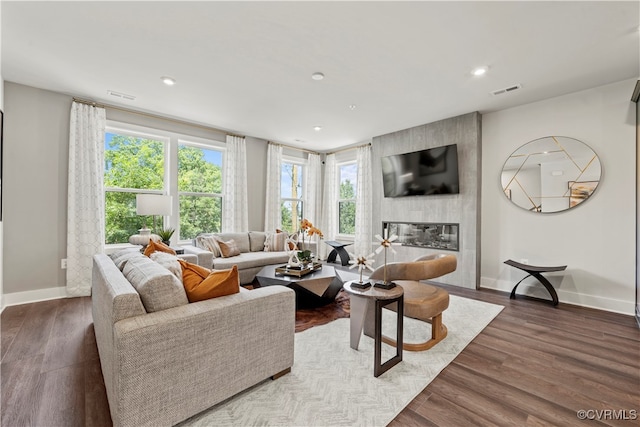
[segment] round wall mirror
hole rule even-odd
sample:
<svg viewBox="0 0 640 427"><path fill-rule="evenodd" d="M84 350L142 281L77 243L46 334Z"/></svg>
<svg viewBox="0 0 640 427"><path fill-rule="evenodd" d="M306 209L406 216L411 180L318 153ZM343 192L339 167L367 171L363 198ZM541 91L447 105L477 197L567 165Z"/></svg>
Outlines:
<svg viewBox="0 0 640 427"><path fill-rule="evenodd" d="M547 213L563 211L574 207L582 203L592 195L599 183L601 176L601 166L599 158L593 150L581 141L572 138L557 136L550 136L531 141L517 149L505 162L501 174L501 184L505 195L511 202L524 209L534 212Z"/></svg>

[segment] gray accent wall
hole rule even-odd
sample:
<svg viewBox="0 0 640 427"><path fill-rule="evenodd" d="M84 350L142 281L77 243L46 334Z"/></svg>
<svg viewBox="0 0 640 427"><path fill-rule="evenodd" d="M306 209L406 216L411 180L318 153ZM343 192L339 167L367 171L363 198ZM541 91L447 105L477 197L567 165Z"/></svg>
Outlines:
<svg viewBox="0 0 640 427"><path fill-rule="evenodd" d="M65 270L60 269L60 259L66 257L68 146L71 97L57 93L5 82L4 93L5 116L4 131L3 208L4 243L3 260L3 286L5 294L65 286Z"/></svg>
<svg viewBox="0 0 640 427"><path fill-rule="evenodd" d="M459 252L400 246L393 247L397 254L388 252L388 261L410 261L420 256L439 252L455 254L458 259L458 266L455 272L437 279L438 282L470 288L478 288L480 278L480 208L481 170L481 114L475 112L399 131L373 138L372 144L373 180L373 234L381 233L383 221L460 223L460 248ZM456 194L384 198L381 165L381 158L385 156L421 150L451 144L457 144L459 164L460 193ZM381 265L382 259L379 255L376 260L376 266ZM373 248L378 247L374 241Z"/></svg>

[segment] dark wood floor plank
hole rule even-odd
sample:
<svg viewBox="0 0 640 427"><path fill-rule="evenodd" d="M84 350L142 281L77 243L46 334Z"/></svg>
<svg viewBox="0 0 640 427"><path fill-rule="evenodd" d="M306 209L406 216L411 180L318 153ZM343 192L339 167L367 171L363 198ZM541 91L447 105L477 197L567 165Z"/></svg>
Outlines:
<svg viewBox="0 0 640 427"><path fill-rule="evenodd" d="M608 384L616 390L626 393L637 387L629 382L637 382L640 374L637 370L629 375L609 372L608 369L598 369L589 364L574 359L571 355L563 354L558 355L549 345L547 349L538 346L534 348L518 338L514 338L513 334L501 335L501 331L494 327L487 328L474 341L480 344L526 360L531 360L549 366L552 371L561 375L566 370L590 380ZM609 365L615 366L617 362L612 362L615 358L608 361Z"/></svg>
<svg viewBox="0 0 640 427"><path fill-rule="evenodd" d="M3 358L22 325L30 307L27 303L22 305L6 307L2 314L2 320L0 323L0 360Z"/></svg>
<svg viewBox="0 0 640 427"><path fill-rule="evenodd" d="M567 370L560 373L553 369L549 369L549 365L541 364L532 360L513 356L504 362L503 366L513 369L523 369L525 366L528 371L535 372L536 377L540 378L553 383L564 385L577 393L581 393L591 398L602 402L609 409L616 408L621 409L634 407L640 404L640 398L637 393L622 392L614 388L609 387L607 383L593 381ZM629 389L640 389L640 384L635 384L633 379L629 377Z"/></svg>
<svg viewBox="0 0 640 427"><path fill-rule="evenodd" d="M47 343L45 351L45 356L42 368L44 372L58 369L67 366L84 362L85 358L85 339L87 326L86 311L85 303L82 298L67 298L60 301L55 320L52 326L51 337Z"/></svg>
<svg viewBox="0 0 640 427"><path fill-rule="evenodd" d="M509 355L526 355L537 360L542 360L551 363L555 358L555 356L544 351L530 348L518 342L507 341L502 338L498 329L494 327L488 327L479 335L474 339L474 343L503 352Z"/></svg>
<svg viewBox="0 0 640 427"><path fill-rule="evenodd" d="M629 318L634 319L630 316L615 315L624 318L617 321L607 321L595 319L591 316L578 315L571 311L561 309L547 313L524 308L513 314L531 322L568 329L572 332L588 334L600 334L604 331L608 331L622 338L634 340L639 340L638 328Z"/></svg>
<svg viewBox="0 0 640 427"><path fill-rule="evenodd" d="M2 410L0 426L37 426L36 417L43 391L43 379L40 373L43 355L37 355L0 364L1 376L1 387L2 391L0 401Z"/></svg>
<svg viewBox="0 0 640 427"><path fill-rule="evenodd" d="M534 325L546 326L552 331L558 333L564 333L568 336L577 336L599 340L603 339L606 332L611 335L608 324L590 319L573 315L568 317L562 316L561 318L555 314L547 316L541 316L540 313L527 314L520 312L513 316ZM633 342L640 342L640 332L637 328L633 329L633 325L629 326L616 326L615 331L616 337ZM507 312L505 318L512 317Z"/></svg>
<svg viewBox="0 0 640 427"><path fill-rule="evenodd" d="M511 356L509 354L494 348L487 347L473 341L465 348L465 352L476 357L495 362L496 364L501 364Z"/></svg>
<svg viewBox="0 0 640 427"><path fill-rule="evenodd" d="M43 391L37 414L36 426L82 426L85 422L85 401L84 378L84 369L81 363L72 366L68 366L55 370L42 373L43 380L44 380Z"/></svg>
<svg viewBox="0 0 640 427"><path fill-rule="evenodd" d="M432 392L437 394L475 414L482 419L489 421L492 425L509 427L525 424L528 414L515 408L490 398L477 391L470 389L466 384L452 381L448 377L444 376L430 386Z"/></svg>
<svg viewBox="0 0 640 427"><path fill-rule="evenodd" d="M609 372L613 375L634 376L638 374L638 368L620 363L611 364L609 360L616 360L616 354L608 354L609 359L581 352L581 351L566 347L564 341L552 342L545 342L539 339L521 334L519 332L493 328L487 328L486 333L502 340L509 341L515 344L525 345L529 348L555 356L563 356L568 358L572 358L581 363L584 363L593 367L593 369L598 369Z"/></svg>
<svg viewBox="0 0 640 427"><path fill-rule="evenodd" d="M618 375L604 370L594 369L591 365L579 362L571 358L558 357L553 362L552 367L555 372L571 372L591 381L602 383L613 389L624 393L637 394L640 387L639 373L631 375Z"/></svg>
<svg viewBox="0 0 640 427"><path fill-rule="evenodd" d="M617 390L628 393L638 389L634 386L638 381L638 372L634 375L629 376L611 375L610 373L595 369L589 365L564 356L556 356L540 350L535 350L517 342L515 343L502 340L498 338L487 335L481 335L474 341L481 345L485 345L493 349L497 349L511 355L517 359L527 361L522 366L523 368L532 364L542 365L547 367L548 371L556 375L563 375L568 372L576 377L580 377L586 380L603 384L607 384Z"/></svg>
<svg viewBox="0 0 640 427"><path fill-rule="evenodd" d="M493 427L494 424L461 406L443 397L434 392L431 397L418 409L417 413L426 419L440 426L474 426Z"/></svg>
<svg viewBox="0 0 640 427"><path fill-rule="evenodd" d="M83 297L85 303L86 313L85 312L86 319L85 338L84 361L99 360L99 355L96 341L95 332L93 324L91 308L91 297Z"/></svg>
<svg viewBox="0 0 640 427"><path fill-rule="evenodd" d="M499 321L493 326L501 325L501 329L531 338L533 338L543 343L558 345L565 348L599 357L611 358L615 357L619 363L623 363L631 366L635 368L640 368L640 359L638 356L640 348L640 343L628 342L626 346L609 343L604 342L602 333L595 337L590 334L581 335L569 333L546 325L539 325L527 322L523 325L516 325L510 322Z"/></svg>
<svg viewBox="0 0 640 427"><path fill-rule="evenodd" d="M20 329L16 335L3 358L3 362L9 362L30 356L44 354L45 349L49 339L51 330L55 319L56 312L61 300L52 300L31 304Z"/></svg>
<svg viewBox="0 0 640 427"><path fill-rule="evenodd" d="M428 400L431 395L431 393L421 393L415 398L411 401L407 407L407 409L414 411L418 409L426 400Z"/></svg>
<svg viewBox="0 0 640 427"><path fill-rule="evenodd" d="M544 400L551 394L557 395L553 402L575 413L579 410L584 408L597 409L612 409L608 405L599 399L590 397L579 390L572 389L566 385L567 377L545 378L535 369L531 369L528 364L518 366L516 369L509 367L507 363L500 365L482 360L466 354L462 354L457 358L455 363L474 371L478 374L490 378Z"/></svg>
<svg viewBox="0 0 640 427"><path fill-rule="evenodd" d="M553 401L547 400L547 396L543 397L539 397L526 391L504 383L500 378L496 379L490 378L476 371L468 369L456 363L450 366L441 374L443 379L450 379L454 381L474 384L474 389L482 392L487 398L501 402L507 406L516 408L520 411L529 414L536 414L550 425L576 425L577 421L576 412L557 404ZM591 425L604 425L596 422ZM432 384L439 380L438 377Z"/></svg>
<svg viewBox="0 0 640 427"><path fill-rule="evenodd" d="M388 427L436 427L439 425L428 420L409 409L405 409L395 418L388 425Z"/></svg>
<svg viewBox="0 0 640 427"><path fill-rule="evenodd" d="M86 361L84 365L85 369L84 385L85 401L85 427L100 427L109 426L112 424L104 382L99 359L91 359Z"/></svg>

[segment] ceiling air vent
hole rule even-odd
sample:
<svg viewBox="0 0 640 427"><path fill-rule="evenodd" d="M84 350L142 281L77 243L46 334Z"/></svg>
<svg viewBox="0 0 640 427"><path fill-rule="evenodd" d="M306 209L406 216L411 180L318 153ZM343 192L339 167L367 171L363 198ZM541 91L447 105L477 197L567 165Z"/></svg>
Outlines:
<svg viewBox="0 0 640 427"><path fill-rule="evenodd" d="M112 90L108 90L107 93L110 95L115 97L133 101L134 100L137 98L135 96L122 93L113 91Z"/></svg>
<svg viewBox="0 0 640 427"><path fill-rule="evenodd" d="M495 96L501 95L507 93L512 92L522 87L521 84L516 84L509 87L491 92L492 95Z"/></svg>

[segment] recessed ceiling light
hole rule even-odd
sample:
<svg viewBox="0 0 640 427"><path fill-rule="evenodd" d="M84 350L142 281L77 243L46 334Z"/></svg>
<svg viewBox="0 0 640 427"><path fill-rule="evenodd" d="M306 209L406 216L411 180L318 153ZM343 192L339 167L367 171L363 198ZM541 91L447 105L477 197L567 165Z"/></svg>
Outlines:
<svg viewBox="0 0 640 427"><path fill-rule="evenodd" d="M487 67L478 67L472 71L472 74L475 76L480 76L484 75L487 71L488 70Z"/></svg>
<svg viewBox="0 0 640 427"><path fill-rule="evenodd" d="M313 80L317 80L317 81L325 79L324 78L324 74L320 72L317 72L313 73L312 76L311 76Z"/></svg>
<svg viewBox="0 0 640 427"><path fill-rule="evenodd" d="M175 85L176 81L172 78L167 76L162 76L161 79L163 83L169 86Z"/></svg>
<svg viewBox="0 0 640 427"><path fill-rule="evenodd" d="M354 104L352 104L347 107L351 110L354 110L358 107Z"/></svg>
<svg viewBox="0 0 640 427"><path fill-rule="evenodd" d="M314 126L313 129L314 131L318 132L322 130L322 127L320 126Z"/></svg>

